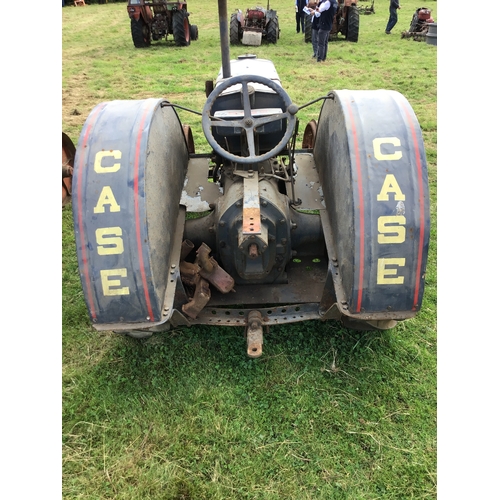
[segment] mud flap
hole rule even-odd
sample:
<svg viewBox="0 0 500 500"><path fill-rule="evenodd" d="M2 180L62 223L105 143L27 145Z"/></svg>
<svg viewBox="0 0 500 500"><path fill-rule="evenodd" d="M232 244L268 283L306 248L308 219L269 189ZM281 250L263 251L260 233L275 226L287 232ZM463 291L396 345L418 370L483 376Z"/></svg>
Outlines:
<svg viewBox="0 0 500 500"><path fill-rule="evenodd" d="M386 90L362 91L341 90L332 93L333 98L325 101L320 114L314 151L314 157L322 186L326 208L323 227L325 238L331 237L330 257L333 264L329 267L333 293L330 305L336 302L343 315L362 320L398 320L414 316L421 307L430 233L429 195L426 158L420 126L408 101L399 92Z"/></svg>
<svg viewBox="0 0 500 500"><path fill-rule="evenodd" d="M176 231L178 224L183 225L179 204L188 162L188 150L182 126L174 109L159 98L133 101L112 101L97 105L86 120L79 139L74 165L73 186L73 216L79 268L84 294L91 321L96 329L144 328L161 324L168 320L164 303L168 285L175 288L175 280L172 276L172 266L178 266L179 262L171 263L176 244L180 250L181 240L177 244L174 234L182 233L183 227Z"/></svg>

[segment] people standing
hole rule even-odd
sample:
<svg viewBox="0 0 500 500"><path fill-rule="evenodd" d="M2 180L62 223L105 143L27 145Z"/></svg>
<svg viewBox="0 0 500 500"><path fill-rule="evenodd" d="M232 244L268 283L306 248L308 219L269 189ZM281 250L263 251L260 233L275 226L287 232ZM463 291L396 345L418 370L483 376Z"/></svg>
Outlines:
<svg viewBox="0 0 500 500"><path fill-rule="evenodd" d="M307 1L308 0L295 0L296 23L296 32L299 33L301 32L304 33L305 23L305 15L304 8L306 7Z"/></svg>
<svg viewBox="0 0 500 500"><path fill-rule="evenodd" d="M387 34L391 34L391 31L397 23L398 21L398 15L397 10L401 8L400 3L399 5L399 0L390 0L389 10L390 14L388 22L386 28L385 33Z"/></svg>
<svg viewBox="0 0 500 500"><path fill-rule="evenodd" d="M314 15L319 18L318 27L318 39L317 58L317 62L324 62L327 56L329 36L333 26L334 17L338 7L338 4L336 0L324 0L318 4L318 6L315 11Z"/></svg>
<svg viewBox="0 0 500 500"><path fill-rule="evenodd" d="M313 53L312 57L317 60L318 54L318 37L319 21L319 17L314 16L314 12L317 6L317 2L309 2L308 6L311 10L310 9L311 19L311 40L313 49Z"/></svg>

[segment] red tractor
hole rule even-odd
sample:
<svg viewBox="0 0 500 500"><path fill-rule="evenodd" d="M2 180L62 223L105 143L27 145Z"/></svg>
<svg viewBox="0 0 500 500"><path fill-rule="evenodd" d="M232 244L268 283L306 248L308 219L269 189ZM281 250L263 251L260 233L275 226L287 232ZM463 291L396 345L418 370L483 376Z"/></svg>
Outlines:
<svg viewBox="0 0 500 500"><path fill-rule="evenodd" d="M333 26L329 36L330 41L338 37L339 33L344 36L347 41L358 42L359 30L359 11L357 5L357 0L339 0L337 10L334 17ZM306 14L305 21L305 42L309 44L312 40L312 35L311 16ZM318 5L319 1L313 0L308 3L308 7L314 8Z"/></svg>
<svg viewBox="0 0 500 500"><path fill-rule="evenodd" d="M128 0L127 10L131 21L131 34L135 48L140 48L150 46L152 40L157 41L163 38L168 39L168 35L172 35L176 46L188 46L192 40L198 40L198 29L196 25L191 25L189 21L189 13L187 10L187 3L161 0L152 1L146 0Z"/></svg>
<svg viewBox="0 0 500 500"><path fill-rule="evenodd" d="M269 1L266 9L258 6L247 10L245 16L240 9L231 15L230 24L230 41L231 45L236 45L240 43L244 45L260 46L263 38L266 42L276 44L279 37L280 32L277 12L269 8Z"/></svg>
<svg viewBox="0 0 500 500"><path fill-rule="evenodd" d="M420 41L425 40L429 27L429 23L435 23L431 15L431 10L425 7L421 7L416 9L415 13L413 15L412 20L410 24L409 30L403 31L401 37L404 38L412 38L416 41Z"/></svg>

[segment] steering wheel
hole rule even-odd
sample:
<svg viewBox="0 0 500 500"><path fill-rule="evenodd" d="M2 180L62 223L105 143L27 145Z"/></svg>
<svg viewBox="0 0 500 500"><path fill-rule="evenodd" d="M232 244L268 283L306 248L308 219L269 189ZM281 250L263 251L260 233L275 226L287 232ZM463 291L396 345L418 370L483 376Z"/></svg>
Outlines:
<svg viewBox="0 0 500 500"><path fill-rule="evenodd" d="M241 75L239 76L231 77L216 86L207 99L202 114L202 127L206 138L216 153L228 159L238 163L249 164L267 160L277 155L285 146L294 133L298 106L294 105L286 92L280 85L269 79L258 75ZM286 111L274 115L258 118L252 117L248 85L249 82L262 84L274 90L281 99ZM242 119L230 120L215 119L210 113L217 98L228 88L237 84L242 84L243 107L244 115ZM281 140L276 146L266 153L256 156L254 134L255 129L265 124L284 119L287 119L287 128ZM212 127L240 128L246 132L249 156L239 156L231 153L219 145L212 134Z"/></svg>

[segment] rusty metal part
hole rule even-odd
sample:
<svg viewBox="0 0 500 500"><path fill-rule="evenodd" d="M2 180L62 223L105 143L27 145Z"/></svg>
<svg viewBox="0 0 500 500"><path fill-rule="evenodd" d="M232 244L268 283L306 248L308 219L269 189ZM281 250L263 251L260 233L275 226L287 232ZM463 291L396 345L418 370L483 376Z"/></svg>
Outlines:
<svg viewBox="0 0 500 500"><path fill-rule="evenodd" d="M249 258L253 259L257 258L259 254L258 249L258 245L254 243L251 243L248 248L248 252Z"/></svg>
<svg viewBox="0 0 500 500"><path fill-rule="evenodd" d="M194 249L194 245L190 240L186 239L182 242L180 260L183 261L186 259L190 252Z"/></svg>
<svg viewBox="0 0 500 500"><path fill-rule="evenodd" d="M180 261L180 271L182 282L188 285L195 285L199 277L200 268L197 264L191 263L184 261Z"/></svg>
<svg viewBox="0 0 500 500"><path fill-rule="evenodd" d="M192 131L190 126L188 125L183 124L183 130L187 145L189 154L194 154L195 152L195 148L193 136Z"/></svg>
<svg viewBox="0 0 500 500"><path fill-rule="evenodd" d="M262 354L263 334L262 325L263 320L260 312L256 310L253 310L248 313L247 322L246 332L245 333L247 341L247 353L249 357L254 358L260 357Z"/></svg>
<svg viewBox="0 0 500 500"><path fill-rule="evenodd" d="M312 119L306 126L304 132L302 144L302 148L306 149L310 149L314 148L315 140L316 140L317 124L316 120Z"/></svg>
<svg viewBox="0 0 500 500"><path fill-rule="evenodd" d="M209 255L211 251L210 247L204 243L202 243L197 251L197 257L195 263L200 266L200 276L209 281L213 285L222 293L227 293L234 289L234 279L225 271L220 267L215 259Z"/></svg>
<svg viewBox="0 0 500 500"><path fill-rule="evenodd" d="M210 290L209 283L198 275L197 276L197 281L195 291L193 296L188 303L182 306L182 311L192 319L196 319L198 314L206 305L210 299L211 294Z"/></svg>
<svg viewBox="0 0 500 500"><path fill-rule="evenodd" d="M252 175L250 170L249 172L250 176L244 178L243 209L243 235L261 234L260 204L259 199L259 181L257 172Z"/></svg>
<svg viewBox="0 0 500 500"><path fill-rule="evenodd" d="M62 205L63 207L71 202L72 188L72 181L74 160L76 149L70 138L64 133L62 133Z"/></svg>

